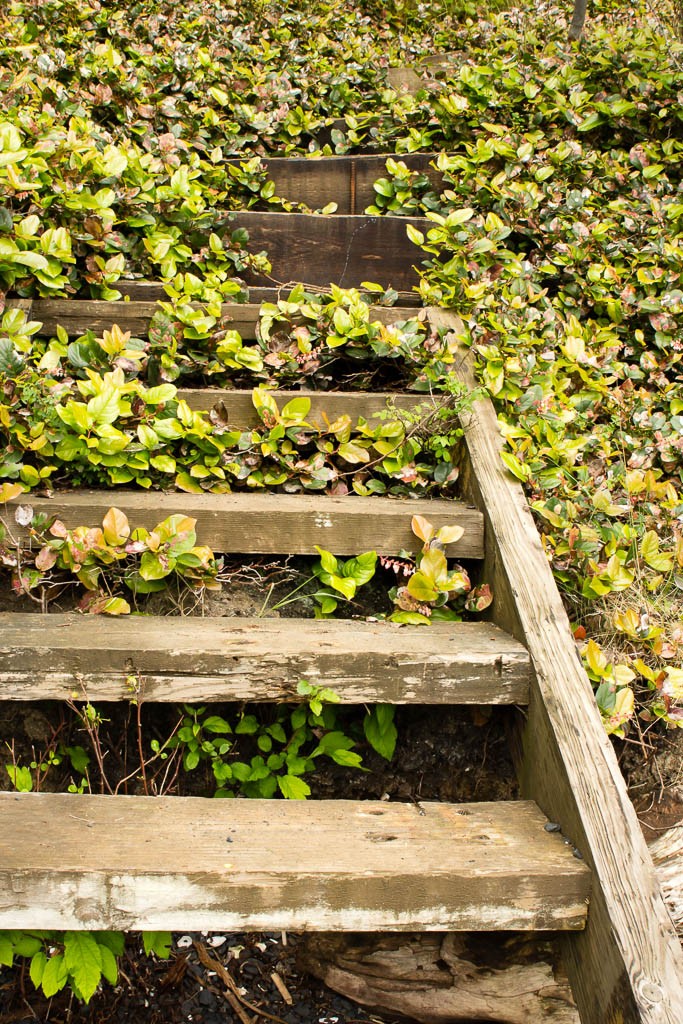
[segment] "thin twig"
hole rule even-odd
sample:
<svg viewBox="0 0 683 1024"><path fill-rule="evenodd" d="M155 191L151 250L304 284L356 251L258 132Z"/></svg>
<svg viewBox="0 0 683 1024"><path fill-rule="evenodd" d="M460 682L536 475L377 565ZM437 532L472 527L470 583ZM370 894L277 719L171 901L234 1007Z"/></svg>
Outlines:
<svg viewBox="0 0 683 1024"><path fill-rule="evenodd" d="M203 965L217 974L241 1005L261 1017L273 1021L277 1024L287 1024L282 1018L269 1013L247 1001L240 993L232 977L229 972L220 961L212 957L204 944L195 940L193 944ZM246 1024L252 1024L248 1020Z"/></svg>

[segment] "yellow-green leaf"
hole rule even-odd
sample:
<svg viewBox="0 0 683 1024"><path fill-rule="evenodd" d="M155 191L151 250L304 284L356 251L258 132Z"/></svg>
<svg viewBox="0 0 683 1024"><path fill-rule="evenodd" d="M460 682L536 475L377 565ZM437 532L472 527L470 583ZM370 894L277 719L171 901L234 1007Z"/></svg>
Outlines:
<svg viewBox="0 0 683 1024"><path fill-rule="evenodd" d="M600 648L593 640L589 640L584 653L584 656L590 669L596 676L601 677L604 675L607 664L607 660Z"/></svg>
<svg viewBox="0 0 683 1024"><path fill-rule="evenodd" d="M422 556L420 560L419 567L420 572L438 589L442 589L448 581L447 561L443 551L438 548L429 548Z"/></svg>
<svg viewBox="0 0 683 1024"><path fill-rule="evenodd" d="M130 535L130 526L126 515L121 511L115 507L111 507L104 517L102 522L104 535L107 544L115 545L119 545L125 542Z"/></svg>
<svg viewBox="0 0 683 1024"><path fill-rule="evenodd" d="M413 532L418 538L424 542L428 542L434 534L434 528L430 522L425 517L418 515L414 515L411 520L411 527Z"/></svg>
<svg viewBox="0 0 683 1024"><path fill-rule="evenodd" d="M131 608L128 602L121 598L110 598L105 604L102 609L105 614L112 615L126 615L130 614Z"/></svg>
<svg viewBox="0 0 683 1024"><path fill-rule="evenodd" d="M671 556L667 554L660 553L659 548L659 538L656 532L651 530L646 532L642 538L640 548L641 554L647 565L659 572L669 572L673 567L673 560Z"/></svg>
<svg viewBox="0 0 683 1024"><path fill-rule="evenodd" d="M453 525L440 527L436 534L436 538L445 545L456 543L464 534L464 529L458 525Z"/></svg>
<svg viewBox="0 0 683 1024"><path fill-rule="evenodd" d="M14 499L24 492L25 488L20 484L6 482L0 486L0 503L4 503Z"/></svg>
<svg viewBox="0 0 683 1024"><path fill-rule="evenodd" d="M410 578L407 585L407 591L414 599L420 602L431 602L438 596L438 592L424 574L418 570Z"/></svg>
<svg viewBox="0 0 683 1024"><path fill-rule="evenodd" d="M501 458L508 470L518 479L522 481L527 481L531 475L531 471L528 465L522 463L512 452L502 451Z"/></svg>
<svg viewBox="0 0 683 1024"><path fill-rule="evenodd" d="M423 245L424 241L424 234L412 225L408 224L405 230L410 241L419 246Z"/></svg>

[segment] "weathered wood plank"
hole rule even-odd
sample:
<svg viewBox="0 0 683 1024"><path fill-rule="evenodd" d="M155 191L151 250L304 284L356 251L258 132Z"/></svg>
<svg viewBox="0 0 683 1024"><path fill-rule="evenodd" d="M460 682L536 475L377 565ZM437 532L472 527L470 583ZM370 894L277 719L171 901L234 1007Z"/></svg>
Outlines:
<svg viewBox="0 0 683 1024"><path fill-rule="evenodd" d="M683 939L683 821L680 821L655 839L649 846L649 851L655 865L666 903L679 936Z"/></svg>
<svg viewBox="0 0 683 1024"><path fill-rule="evenodd" d="M0 924L1 928L196 930L407 930L580 929L585 921L590 874L558 836L544 831L544 817L532 803L407 805L382 802L225 800L1 793L0 802L4 834L12 837L0 863Z"/></svg>
<svg viewBox="0 0 683 1024"><path fill-rule="evenodd" d="M321 209L331 202L338 204L336 214L362 214L368 206L374 203L376 196L373 186L376 180L387 176L386 163L389 158L400 161L412 171L426 174L436 189L443 187L443 175L432 166L439 155L435 153L386 154L267 158L263 159L269 178L274 182L277 195L288 200L304 203L312 209ZM240 164L240 159L231 159L228 163Z"/></svg>
<svg viewBox="0 0 683 1024"><path fill-rule="evenodd" d="M683 997L683 956L613 750L601 724L590 685L577 654L567 618L521 488L505 470L500 458L501 440L491 402L479 402L463 423L471 469L468 496L483 508L487 524L489 575L496 595L494 619L528 646L535 672L524 742L522 787L579 847L594 874L594 890L586 933L566 944L566 962L583 1024L679 1024ZM458 330L458 319L444 310L431 310L431 321ZM473 383L471 364L460 373L468 383Z"/></svg>
<svg viewBox="0 0 683 1024"><path fill-rule="evenodd" d="M150 301L167 300L168 297L161 282L148 280L129 280L123 279L116 282L116 288L124 298L137 301ZM289 290L285 287L272 287L250 286L248 290L250 303L276 302L279 298L286 298ZM397 290L399 296L394 306L403 307L411 307L415 305L416 297L415 292ZM311 290L324 292L325 288L315 285Z"/></svg>
<svg viewBox="0 0 683 1024"><path fill-rule="evenodd" d="M344 703L493 704L525 704L528 698L530 662L523 646L489 623L435 623L430 626L398 627L391 623L264 618L141 617L131 620L71 614L0 613L0 700L64 699L74 695L91 700L128 700L132 695L125 679L132 673L139 678L138 700L174 702L294 699L300 678L334 689Z"/></svg>
<svg viewBox="0 0 683 1024"><path fill-rule="evenodd" d="M346 413L354 424L360 416L368 419L387 410L390 404L402 411L411 412L420 406L428 408L432 399L425 393L398 393L325 392L303 389L296 391L273 391L273 395L281 409L292 398L308 398L311 402L311 408L305 419L310 425L324 427ZM228 423L237 426L252 426L261 425L262 421L254 407L251 390L196 389L179 389L177 397L184 400L196 411L207 411L220 404L224 407Z"/></svg>
<svg viewBox="0 0 683 1024"><path fill-rule="evenodd" d="M417 62L417 67L425 69L433 73L444 72L455 68L465 60L465 56L461 53L454 52L448 53L435 54L423 57Z"/></svg>
<svg viewBox="0 0 683 1024"><path fill-rule="evenodd" d="M416 1024L467 1024L486 1021L502 1024L581 1024L566 976L558 960L557 944L545 933L534 937L524 933L506 937L503 942L498 934L434 933L384 933L380 935L312 934L302 936L296 947L296 964L348 998L379 1013L400 1014Z"/></svg>
<svg viewBox="0 0 683 1024"><path fill-rule="evenodd" d="M236 213L230 225L234 229L243 226L249 233L248 249L252 252L266 251L272 265L271 279L281 282L303 282L310 285L328 286L331 281L344 288L357 287L364 281L370 281L399 290L411 290L417 288L419 277L414 267L422 258L421 250L409 241L406 232L409 224L426 233L431 223L424 218L404 218L352 215L325 216L303 214L244 211ZM247 273L244 279L249 283L264 284L265 278Z"/></svg>
<svg viewBox="0 0 683 1024"><path fill-rule="evenodd" d="M387 83L391 88L400 93L407 93L411 95L416 95L419 91L425 87L424 81L414 68L406 66L402 67L389 68L386 73Z"/></svg>
<svg viewBox="0 0 683 1024"><path fill-rule="evenodd" d="M435 525L460 524L465 532L461 539L447 548L448 557L480 558L484 550L483 517L477 509L453 500L417 500L375 497L365 499L354 496L338 497L265 493L195 494L116 490L107 491L82 490L70 492L57 491L49 498L31 494L30 503L36 512L58 517L69 527L98 525L113 504L127 515L132 525L150 528L171 514L182 513L196 518L198 541L221 553L316 554L315 544L340 555L356 554L368 550L395 556L401 549L416 550L419 544L411 530L411 517L419 513ZM7 503L12 508L18 501Z"/></svg>
<svg viewBox="0 0 683 1024"><path fill-rule="evenodd" d="M99 336L103 330L110 330L113 324L117 324L124 330L131 331L134 336L147 333L150 321L157 309L157 303L149 301L113 302L101 300L81 299L40 299L34 300L31 312L32 319L41 322L40 334L50 336L55 334L57 326L63 327L70 336L79 336L92 329Z"/></svg>
<svg viewBox="0 0 683 1024"><path fill-rule="evenodd" d="M70 336L80 336L90 329L97 334L110 329L114 323L135 335L146 334L152 317L158 308L157 301L110 301L82 299L34 299L30 309L31 319L42 323L40 334L48 336L54 334L58 325L63 327ZM227 326L238 331L243 338L254 339L259 317L260 303L224 303L221 312ZM372 319L388 324L424 315L424 311L418 307L390 307L372 306L371 311ZM197 309L199 304L191 304Z"/></svg>

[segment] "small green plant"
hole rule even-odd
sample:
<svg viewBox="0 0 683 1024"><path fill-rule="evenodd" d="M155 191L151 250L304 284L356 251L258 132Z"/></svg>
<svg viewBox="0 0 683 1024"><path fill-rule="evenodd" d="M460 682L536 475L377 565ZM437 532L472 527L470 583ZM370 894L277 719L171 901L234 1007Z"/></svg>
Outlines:
<svg viewBox="0 0 683 1024"><path fill-rule="evenodd" d="M377 553L372 551L341 561L329 552L315 545L321 559L314 567L314 574L326 588L315 592L314 597L319 606L316 610L316 617L322 618L332 615L338 606L340 595L349 602L355 597L358 589L369 581L374 576L377 560Z"/></svg>
<svg viewBox="0 0 683 1024"><path fill-rule="evenodd" d="M123 933L106 931L67 931L18 930L14 931L0 931L0 964L11 968L16 961L29 960L29 976L33 984L48 1000L65 988L70 988L78 1000L88 1004L103 981L115 986L119 977L118 961L124 952L125 938ZM172 936L169 932L146 932L142 934L144 953L168 958Z"/></svg>
<svg viewBox="0 0 683 1024"><path fill-rule="evenodd" d="M49 746L44 753L35 754L27 764L19 764L15 756L13 743L5 743L12 758L11 762L4 766L14 790L21 792L40 791L49 773L67 761L75 773L75 780L73 776L68 787L68 792L84 792L88 786L88 767L90 759L84 748L78 745L67 746L61 743L55 743Z"/></svg>
<svg viewBox="0 0 683 1024"><path fill-rule="evenodd" d="M80 526L70 530L58 519L51 522L45 516L35 515L30 504L16 507L15 518L22 527L29 527L30 547L14 538L6 525L0 524L0 549L3 565L12 570L12 586L15 593L28 595L46 605L51 590L53 596L74 583L80 584L86 591L79 605L80 609L92 613L114 615L130 614L131 605L120 593L122 587L136 595L163 590L172 583L195 589L200 588L220 589L221 584L216 579L222 564L215 559L210 549L196 544L195 520L180 514L172 515L149 531L142 527L132 529L125 514L113 506L104 516L101 527ZM5 485L5 494L12 494L18 485Z"/></svg>
<svg viewBox="0 0 683 1024"><path fill-rule="evenodd" d="M368 215L390 214L396 216L412 216L421 215L427 210L438 210L441 204L439 196L435 193L429 178L426 174L409 170L403 162L389 158L385 166L390 177L378 179L373 185L375 196L374 202L365 211Z"/></svg>
<svg viewBox="0 0 683 1024"><path fill-rule="evenodd" d="M312 599L315 603L314 613L316 618L324 618L331 617L337 609L342 598L348 604L356 596L358 589L368 582L374 576L377 560L377 552L369 551L345 560L340 560L329 552L315 545L321 558L314 563L311 575L307 577L292 591L272 606L275 611L297 601ZM322 589L306 590L312 582L320 581L323 585ZM261 615L266 610L272 586L262 608Z"/></svg>
<svg viewBox="0 0 683 1024"><path fill-rule="evenodd" d="M205 763L213 777L216 797L243 796L269 798L279 793L287 799L304 799L310 795L310 787L302 776L314 770L316 759L324 756L345 767L362 768L361 756L352 749L356 744L340 727L334 705L340 700L331 690L300 680L296 692L306 700L293 709L284 705L277 707L271 721L260 719L254 714L242 712L233 723L215 714L206 714L206 707L185 706L181 726L169 742L168 749L181 749L183 769L190 773ZM250 749L255 751L251 757L245 755Z"/></svg>
<svg viewBox="0 0 683 1024"><path fill-rule="evenodd" d="M398 560L386 559L385 564L408 577L407 583L394 587L389 593L397 608L390 617L392 621L408 624L427 624L433 621L460 621L464 611L477 612L484 610L491 604L493 598L489 586L485 583L473 589L467 571L458 564L450 571L444 549L446 545L456 542L463 534L463 528L458 526L446 526L436 529L423 516L413 516L411 523L413 532L424 544L414 561L410 557Z"/></svg>

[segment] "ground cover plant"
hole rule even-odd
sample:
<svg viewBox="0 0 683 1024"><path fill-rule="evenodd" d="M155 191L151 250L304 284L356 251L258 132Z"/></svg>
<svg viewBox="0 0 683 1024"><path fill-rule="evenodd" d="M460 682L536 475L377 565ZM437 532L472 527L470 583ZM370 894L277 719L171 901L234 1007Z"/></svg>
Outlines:
<svg viewBox="0 0 683 1024"><path fill-rule="evenodd" d="M122 276L174 277L189 271L193 298L202 284L207 295L239 295L239 273L248 265L266 267L264 260L246 254L244 233L229 231L229 211L257 205L286 209L292 204L276 196L258 157L260 153L320 150L315 134L333 132L323 150L344 152L377 134L375 109L400 98L386 86L385 68L404 61L414 48L412 33L403 38L400 24L391 24L378 35L373 17L350 7L341 25L332 6L320 3L303 19L298 11L253 4L251 24L244 19L244 9L222 5L220 17L200 1L185 9L173 4L81 4L71 0L41 3L16 1L1 15L0 88L3 106L0 135L0 290L14 289L23 295L89 294L117 298L116 281ZM243 154L247 159L230 164L226 158ZM341 117L342 127L330 128Z"/></svg>
<svg viewBox="0 0 683 1024"><path fill-rule="evenodd" d="M527 490L556 579L566 598L608 732L637 735L654 721L683 725L683 495L681 102L683 53L659 12L596 2L580 47L566 43L569 4L500 9L403 3L389 14L372 2L349 8L342 22L325 3L309 9L221 6L220 15L199 0L177 4L15 0L0 16L0 295L117 298L120 278L153 277L165 281L168 297L144 340L115 328L98 337L39 339L23 312L4 311L0 341L0 428L8 439L1 467L4 498L54 484L172 486L196 492L237 486L366 493L446 492L455 482L457 429L451 418L435 427L389 415L377 424L332 423L325 432L308 429L305 402L284 407L264 384L330 384L343 366L367 388L384 384L370 358L379 355L425 392L444 385L456 343L473 347L483 381L497 405L506 442L505 463ZM370 326L357 297L291 295L264 311L260 344L248 344L220 323L219 301L247 296L240 275L248 266L267 269L267 255L249 253L247 237L230 229L230 211L241 208L292 209L292 200L277 196L259 158L268 154L394 151L371 211L376 214L426 214L433 227L411 235L423 270L422 299L456 309L464 323L457 336L434 339L416 322L398 334ZM280 753L293 729L321 729L309 691L301 711L279 710L272 722L236 723L194 707L181 710L173 740L157 739L136 775L149 787L157 769L180 764L218 784L276 788L284 796L302 795L303 780ZM101 533L47 538L28 566L12 565L17 545L1 542L11 572L36 596L56 568L95 582L98 558L141 557L126 577L161 583L169 576L156 548L127 552L122 523L114 515ZM102 978L113 982L121 938L95 935L77 952L73 936L41 935L0 938L0 962L31 958L30 978L47 993L65 984L86 999ZM442 616L453 595L482 609L491 595L469 588L464 572L445 565L427 523L417 525L426 548L414 560L392 559L394 614L409 622ZM175 397L177 385L230 382L253 388L263 427L235 433L218 410L196 415ZM7 784L26 789L61 771L85 789L91 755L73 739L31 760L8 754ZM212 553L198 547L187 522L160 525L176 571L206 587L218 572ZM415 96L388 89L384 70L438 49L452 55ZM322 551L313 586L323 588L318 610L327 615L364 570ZM443 190L400 166L401 153L442 149ZM392 713L383 711L350 742L394 744ZM89 611L125 614L123 593L96 590ZM94 748L104 715L92 708L80 722ZM84 541L91 561L68 563L67 553ZM358 756L336 737L324 754ZM318 758L312 747L293 749L293 764ZM327 706L326 735L345 734ZM236 760L236 735L258 749Z"/></svg>
<svg viewBox="0 0 683 1024"><path fill-rule="evenodd" d="M683 51L673 35L645 11L638 20L615 11L594 23L579 50L563 45L563 25L554 30L520 10L481 23L443 74L434 107L458 117L459 136L435 162L445 179L441 190L394 158L387 163L387 176L377 182L373 214L425 215L433 224L425 234L409 227L409 235L426 253L421 289L423 300L456 309L464 319L460 340L475 350L482 379L500 410L507 468L524 483L559 585L568 603L607 729L617 733L660 718L673 727L683 722L679 702L683 694L681 593L683 589L683 417L681 358L683 342L683 239L680 124Z"/></svg>
<svg viewBox="0 0 683 1024"><path fill-rule="evenodd" d="M216 317L199 319L195 309L188 324L163 303L146 339L132 338L115 325L99 339L91 332L71 343L61 328L53 340L36 339L40 324L28 321L24 312L10 307L1 319L0 376L3 381L0 426L6 449L0 478L25 489L69 485L110 486L133 484L138 487L223 492L235 489L284 489L366 494L452 493L457 477L458 415L474 398L449 375L457 354L452 340L415 319L387 326L371 317L369 304L355 291L332 288L332 296L311 296L297 288L287 299L263 306L257 342L246 344L236 331L223 328ZM319 427L307 422L311 401L304 397L282 401L269 389L299 383L375 387L402 377L409 386L425 392L425 401L409 414L394 409L368 420L343 414ZM230 421L221 402L208 413L194 411L172 383L255 384L251 397L263 425L250 431Z"/></svg>

